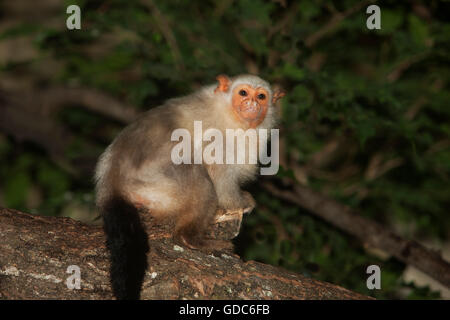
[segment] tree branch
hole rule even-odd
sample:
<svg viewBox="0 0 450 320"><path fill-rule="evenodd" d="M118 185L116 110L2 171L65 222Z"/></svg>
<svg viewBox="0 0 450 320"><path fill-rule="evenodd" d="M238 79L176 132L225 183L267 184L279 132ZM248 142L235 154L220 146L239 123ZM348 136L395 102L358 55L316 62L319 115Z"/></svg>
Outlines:
<svg viewBox="0 0 450 320"><path fill-rule="evenodd" d="M294 191L280 189L271 183L264 183L263 186L268 192L279 198L290 202L300 206L308 210L314 215L319 217L358 239L365 245L375 248L381 249L405 263L413 266L428 274L436 280L450 288L450 264L446 261L437 253L426 248L415 241L405 239L392 232L385 227L364 217L360 214L349 207L326 197L306 187L298 185L293 186Z"/></svg>
<svg viewBox="0 0 450 320"><path fill-rule="evenodd" d="M101 227L86 225L68 218L56 217L35 216L8 209L0 209L0 298L7 299L113 299L108 279L108 255L104 245L105 239ZM209 299L367 299L368 297L350 291L332 284L318 281L290 272L254 261L244 262L236 255L224 254L214 256L198 251L174 246L166 229L153 225L149 230L149 268L145 274L141 299ZM66 279L71 275L65 272L70 265L78 265L81 270L81 289L69 290L66 285Z"/></svg>

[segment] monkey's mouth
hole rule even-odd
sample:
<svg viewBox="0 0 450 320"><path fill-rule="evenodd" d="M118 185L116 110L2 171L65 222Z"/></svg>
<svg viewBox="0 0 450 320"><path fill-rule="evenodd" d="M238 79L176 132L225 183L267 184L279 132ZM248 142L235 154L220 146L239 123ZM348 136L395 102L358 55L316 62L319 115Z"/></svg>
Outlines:
<svg viewBox="0 0 450 320"><path fill-rule="evenodd" d="M259 118L261 114L262 110L261 106L257 103L254 101L247 101L240 105L239 112L242 118L246 120L253 120Z"/></svg>

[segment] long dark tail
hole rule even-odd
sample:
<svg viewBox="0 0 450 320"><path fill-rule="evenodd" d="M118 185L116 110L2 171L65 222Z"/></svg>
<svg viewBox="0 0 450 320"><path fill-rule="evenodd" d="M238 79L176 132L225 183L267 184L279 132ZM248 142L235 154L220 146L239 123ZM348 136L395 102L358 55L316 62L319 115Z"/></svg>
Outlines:
<svg viewBox="0 0 450 320"><path fill-rule="evenodd" d="M110 253L110 279L114 295L117 299L124 300L135 300L139 299L142 284L145 272L147 268L148 237L144 227L139 216L138 210L129 202L120 196L115 196L110 198L101 209L104 221L104 228L107 238L107 247Z"/></svg>

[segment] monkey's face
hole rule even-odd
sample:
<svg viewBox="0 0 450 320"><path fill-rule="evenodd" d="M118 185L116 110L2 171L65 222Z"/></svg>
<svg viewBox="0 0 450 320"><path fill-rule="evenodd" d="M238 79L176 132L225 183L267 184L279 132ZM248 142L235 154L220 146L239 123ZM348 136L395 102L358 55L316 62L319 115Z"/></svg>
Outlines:
<svg viewBox="0 0 450 320"><path fill-rule="evenodd" d="M232 96L232 108L235 115L239 121L246 123L249 127L254 128L260 124L264 119L270 105L269 94L265 88L261 87L254 88L251 86L246 84L242 84L233 89Z"/></svg>

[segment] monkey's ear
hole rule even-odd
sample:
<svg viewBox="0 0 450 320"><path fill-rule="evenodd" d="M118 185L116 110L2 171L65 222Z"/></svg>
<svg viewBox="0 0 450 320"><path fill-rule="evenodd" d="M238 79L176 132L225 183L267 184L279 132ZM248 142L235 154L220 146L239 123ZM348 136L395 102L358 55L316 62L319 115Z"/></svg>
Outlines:
<svg viewBox="0 0 450 320"><path fill-rule="evenodd" d="M221 92L227 92L229 89L231 82L228 76L221 74L216 77L216 81L217 79L219 83L214 92L216 93L220 91Z"/></svg>
<svg viewBox="0 0 450 320"><path fill-rule="evenodd" d="M277 90L273 93L272 102L274 104L280 99L286 95L286 92L283 90L279 89Z"/></svg>

